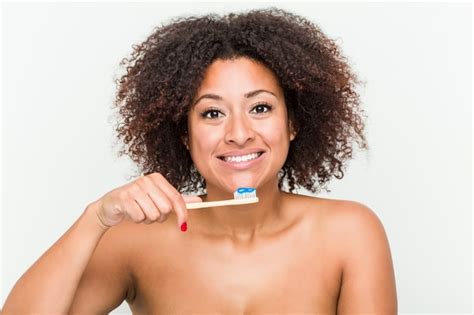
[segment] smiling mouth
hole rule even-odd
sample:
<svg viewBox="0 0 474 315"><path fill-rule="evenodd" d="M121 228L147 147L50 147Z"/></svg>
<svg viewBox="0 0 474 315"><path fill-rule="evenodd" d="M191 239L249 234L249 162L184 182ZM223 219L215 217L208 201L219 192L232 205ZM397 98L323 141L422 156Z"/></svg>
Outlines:
<svg viewBox="0 0 474 315"><path fill-rule="evenodd" d="M263 153L264 152L255 152L257 153L246 154L248 155L232 156L225 156L227 157L222 156L218 157L220 159L226 162L235 163L244 163L249 161L254 160L260 157Z"/></svg>

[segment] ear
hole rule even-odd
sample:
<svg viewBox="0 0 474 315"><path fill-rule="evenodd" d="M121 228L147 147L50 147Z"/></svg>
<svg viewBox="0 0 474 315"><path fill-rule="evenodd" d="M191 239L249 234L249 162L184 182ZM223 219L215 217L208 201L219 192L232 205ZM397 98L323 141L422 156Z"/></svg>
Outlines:
<svg viewBox="0 0 474 315"><path fill-rule="evenodd" d="M297 134L296 128L295 127L292 121L291 119L289 122L290 141L293 141L295 138Z"/></svg>
<svg viewBox="0 0 474 315"><path fill-rule="evenodd" d="M189 140L187 132L186 131L185 135L182 135L181 138L182 143L184 144L188 151L189 149Z"/></svg>

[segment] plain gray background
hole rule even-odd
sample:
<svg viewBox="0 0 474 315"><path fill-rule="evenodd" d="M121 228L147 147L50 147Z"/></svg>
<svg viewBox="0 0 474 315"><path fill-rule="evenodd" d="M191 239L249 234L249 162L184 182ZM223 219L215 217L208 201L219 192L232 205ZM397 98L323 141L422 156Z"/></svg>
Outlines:
<svg viewBox="0 0 474 315"><path fill-rule="evenodd" d="M414 3L335 3L271 3L258 4L230 3L135 3L3 4L2 16L2 141L1 266L0 306L16 281L37 258L59 238L80 215L87 204L114 188L127 183L134 167L126 158L115 158L118 147L114 145L112 106L115 89L113 80L120 75L119 61L131 53L131 46L144 40L155 26L168 21L171 17L212 12L221 13L275 5L311 19L340 44L355 70L366 83L360 90L363 105L368 115L367 130L370 151L356 154L342 181L335 180L328 186L333 192L321 196L359 201L371 207L382 221L390 241L396 277L400 313L471 313L472 299L471 177L472 55L471 4ZM125 303L113 314L130 313Z"/></svg>

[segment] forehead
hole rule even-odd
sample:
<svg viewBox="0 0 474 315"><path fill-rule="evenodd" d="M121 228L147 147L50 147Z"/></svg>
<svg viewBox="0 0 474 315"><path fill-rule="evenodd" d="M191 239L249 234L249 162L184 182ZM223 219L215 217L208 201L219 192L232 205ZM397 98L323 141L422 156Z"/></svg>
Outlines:
<svg viewBox="0 0 474 315"><path fill-rule="evenodd" d="M224 92L230 90L239 91L245 93L258 88L269 89L277 93L281 93L281 89L277 78L271 70L265 66L251 59L244 57L228 60L217 59L210 65L206 71L202 82L197 92L202 92L211 91L216 92L220 91Z"/></svg>

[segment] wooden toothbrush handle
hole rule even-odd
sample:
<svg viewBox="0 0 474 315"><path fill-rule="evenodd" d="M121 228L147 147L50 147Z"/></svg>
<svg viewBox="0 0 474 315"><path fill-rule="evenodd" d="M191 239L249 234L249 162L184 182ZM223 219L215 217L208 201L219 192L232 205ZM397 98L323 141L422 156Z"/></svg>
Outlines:
<svg viewBox="0 0 474 315"><path fill-rule="evenodd" d="M203 202L187 203L186 206L187 209L196 209L201 208L214 207L230 205L237 205L254 203L258 202L258 197L254 197L256 198L251 198L233 199L217 201Z"/></svg>

